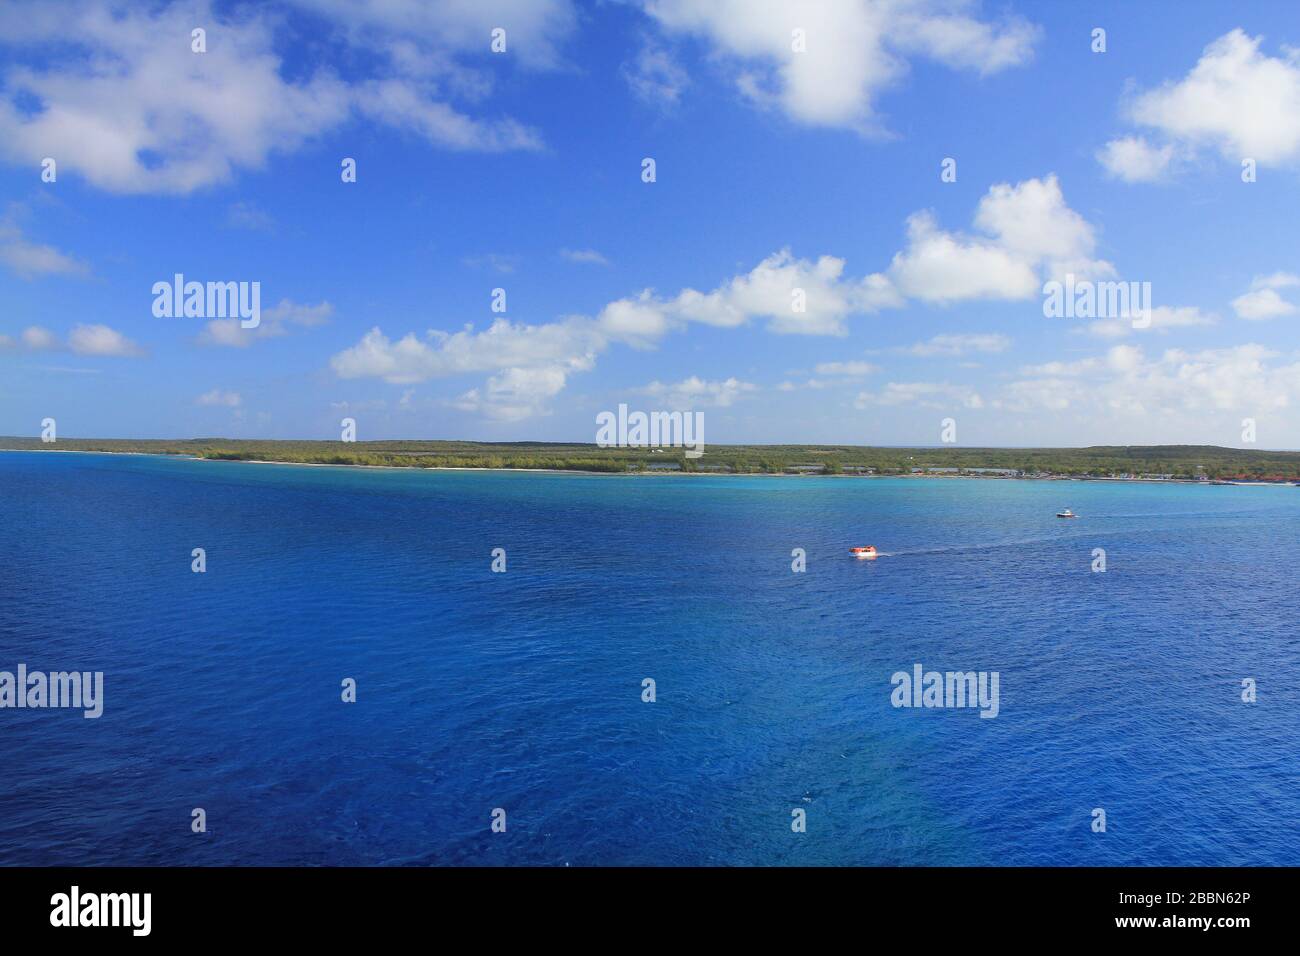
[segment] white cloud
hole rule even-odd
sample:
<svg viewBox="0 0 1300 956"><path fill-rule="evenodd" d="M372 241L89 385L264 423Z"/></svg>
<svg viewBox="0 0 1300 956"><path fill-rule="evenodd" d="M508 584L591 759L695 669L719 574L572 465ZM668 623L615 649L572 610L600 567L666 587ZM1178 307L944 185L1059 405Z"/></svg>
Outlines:
<svg viewBox="0 0 1300 956"><path fill-rule="evenodd" d="M969 240L941 231L930 213L918 213L908 219L908 248L894 257L890 273L900 289L909 296L939 303L981 298L1030 299L1039 289L1040 282L1032 264L1024 262L993 243L981 239Z"/></svg>
<svg viewBox="0 0 1300 956"><path fill-rule="evenodd" d="M61 345L56 335L49 330L38 326L32 326L25 329L21 336L22 342L27 349L35 351L51 351L60 349Z"/></svg>
<svg viewBox="0 0 1300 956"><path fill-rule="evenodd" d="M1021 375L1036 378L1051 378L1072 377L1084 374L1100 366L1102 362L1094 357L1070 362L1054 361L1038 365L1023 366L1019 371Z"/></svg>
<svg viewBox="0 0 1300 956"><path fill-rule="evenodd" d="M496 372L486 387L462 394L457 407L512 420L538 413L566 382L569 374L592 369L597 356L614 343L650 349L669 333L695 322L726 328L745 324L751 317L768 318L768 328L776 333L843 334L848 314L873 310L899 301L887 282L877 275L858 280L843 278L844 261L827 255L814 262L795 258L785 249L707 294L688 288L669 300L658 297L650 290L606 304L593 320L577 315L547 324L526 325L499 318L486 331L476 332L470 327L455 333L429 331L422 337L410 333L394 342L376 326L355 345L333 356L330 365L341 378L373 377L395 384L412 384L434 378L478 372ZM795 290L803 292L806 310L795 312Z"/></svg>
<svg viewBox="0 0 1300 956"><path fill-rule="evenodd" d="M1104 319L1091 322L1080 330L1096 337L1114 339L1153 331L1163 334L1174 328L1204 327L1218 323L1218 315L1202 312L1199 308L1190 306L1171 307L1167 306L1151 308L1150 323L1145 329L1134 329L1131 319Z"/></svg>
<svg viewBox="0 0 1300 956"><path fill-rule="evenodd" d="M984 401L975 390L965 386L946 383L914 382L907 383L891 382L878 392L859 392L855 404L857 408L863 409L876 405L890 406L911 405L936 409L947 409L958 407L977 409L984 407Z"/></svg>
<svg viewBox="0 0 1300 956"><path fill-rule="evenodd" d="M369 117L390 125L414 130L434 144L462 150L497 151L541 148L542 141L539 133L511 119L486 122L469 117L446 103L432 100L426 91L405 80L388 79L367 82L356 89L355 108Z"/></svg>
<svg viewBox="0 0 1300 956"><path fill-rule="evenodd" d="M1044 179L1030 179L1013 185L995 184L981 200L973 225L985 235L965 236L942 231L930 213L917 213L908 219L908 246L895 256L888 272L894 286L904 295L924 301L943 304L972 299L1030 299L1040 294L1043 280L1072 273L1079 278L1114 274L1111 263L1093 259L1096 242L1092 225L1066 204L1056 176L1051 175Z"/></svg>
<svg viewBox="0 0 1300 956"><path fill-rule="evenodd" d="M801 383L787 380L777 384L777 390L783 392L791 392L802 389L813 390L822 390L844 385L863 376L833 376L829 379L823 379L809 378Z"/></svg>
<svg viewBox="0 0 1300 956"><path fill-rule="evenodd" d="M1036 409L1057 413L1066 410L1088 393L1088 389L1073 380L1048 377L1012 382L1003 388L1002 397L992 402L995 408L1003 407L1020 412Z"/></svg>
<svg viewBox="0 0 1300 956"><path fill-rule="evenodd" d="M232 227L260 232L272 232L275 227L275 221L271 216L251 202L241 201L231 205L227 214L227 224Z"/></svg>
<svg viewBox="0 0 1300 956"><path fill-rule="evenodd" d="M0 43L48 54L42 67L13 63L0 70L0 151L16 162L34 165L47 155L57 159L60 173L73 170L98 188L121 193L183 193L230 180L237 169L262 169L272 152L291 152L316 135L338 128L357 113L417 133L436 145L455 149L494 150L538 147L538 135L512 119L482 120L451 107L449 97L484 93L484 78L459 64L456 55L473 34L484 49L489 32L477 29L496 13L492 4L314 3L317 12L338 22L350 61L379 75L348 84L326 66L286 79L277 49L303 39L290 31L294 22L273 11L246 5L221 16L207 0L185 0L167 5L122 6L101 0L70 0L65 5L16 0L0 6ZM568 3L511 4L517 24L515 50L521 60L551 56L538 44L563 34L551 26L569 10ZM190 32L198 23L207 29L207 52L198 55L190 50Z"/></svg>
<svg viewBox="0 0 1300 956"><path fill-rule="evenodd" d="M1078 426L1118 439L1122 433L1167 443L1194 435L1203 443L1208 429L1220 429L1223 444L1235 443L1241 416L1273 416L1280 423L1300 400L1300 362L1281 363L1277 353L1255 343L1196 352L1171 349L1152 359L1136 346L1114 345L1103 357L1068 363L1054 363L1021 369L1024 378L1008 383L992 405L1022 414L1034 410L1071 411Z"/></svg>
<svg viewBox="0 0 1300 956"><path fill-rule="evenodd" d="M621 72L631 91L643 102L667 110L677 106L683 93L690 83L689 76L666 49L648 40L643 42L635 58L622 66Z"/></svg>
<svg viewBox="0 0 1300 956"><path fill-rule="evenodd" d="M69 347L75 354L94 356L132 357L144 355L144 350L121 333L105 325L99 324L77 324L69 334Z"/></svg>
<svg viewBox="0 0 1300 956"><path fill-rule="evenodd" d="M1097 154L1098 160L1112 176L1126 182L1157 182L1166 177L1174 158L1174 149L1173 145L1154 146L1142 137L1130 136L1109 141Z"/></svg>
<svg viewBox="0 0 1300 956"><path fill-rule="evenodd" d="M842 335L847 331L844 322L849 314L872 312L897 302L894 292L880 276L869 276L859 281L843 278L845 260L824 254L815 263L795 259L787 249L764 260L747 275L734 278L728 287L720 288L702 300L686 302L679 296L678 302L687 318L706 322L719 306L723 313L734 311L744 315L768 318L769 331L786 334ZM795 290L803 294L803 311L795 311Z"/></svg>
<svg viewBox="0 0 1300 956"><path fill-rule="evenodd" d="M589 369L608 340L590 319L576 318L540 325L515 324L506 319L498 319L486 330L478 333L469 327L454 334L430 330L423 339L411 334L395 342L374 327L356 345L332 357L331 366L341 378L377 377L394 384L413 384L435 378L475 372L521 369L558 368L569 372Z"/></svg>
<svg viewBox="0 0 1300 956"><path fill-rule="evenodd" d="M377 328L370 329L355 345L330 359L330 365L340 378L380 378L395 385L409 385L435 378L508 368L533 368L566 365L576 369L589 364L603 342L589 321L582 320L544 325L517 325L506 319L498 319L482 333L469 328L453 333L429 331L423 339L412 333L394 342Z"/></svg>
<svg viewBox="0 0 1300 956"><path fill-rule="evenodd" d="M600 320L616 335L657 336L682 323L695 322L726 328L739 326L754 318L768 319L767 330L780 334L844 335L846 317L902 304L896 292L882 275L870 275L860 280L844 277L845 260L827 254L814 261L796 259L788 248L768 256L748 273L735 277L707 294L687 288L672 299L661 299L648 290L633 299L625 299L608 305Z"/></svg>
<svg viewBox="0 0 1300 956"><path fill-rule="evenodd" d="M464 264L476 268L487 268L502 274L511 274L515 271L519 257L514 255L490 252L482 255L467 257L461 260Z"/></svg>
<svg viewBox="0 0 1300 956"><path fill-rule="evenodd" d="M1161 306L1152 309L1150 329L1165 330L1174 328L1187 327L1209 326L1217 323L1218 319L1216 315L1202 312L1199 308L1186 306L1178 307Z"/></svg>
<svg viewBox="0 0 1300 956"><path fill-rule="evenodd" d="M796 4L773 0L643 0L646 11L666 32L703 37L731 67L738 89L753 102L782 110L789 118L805 124L870 130L880 128L874 101L883 90L897 82L908 68L908 56L921 54L949 67L987 74L1028 61L1038 30L1024 21L1014 19L995 25L970 15L977 5L969 0L911 0L883 3L872 0L820 0L816 3ZM807 52L794 51L793 30L804 30Z"/></svg>
<svg viewBox="0 0 1300 956"><path fill-rule="evenodd" d="M732 377L725 380L706 381L695 375L676 383L665 384L656 380L638 391L662 401L668 408L675 410L686 410L704 407L728 407L745 395L757 391L757 386Z"/></svg>
<svg viewBox="0 0 1300 956"><path fill-rule="evenodd" d="M234 167L260 167L273 149L292 149L309 136L342 121L348 113L346 85L323 73L301 84L282 80L267 21L260 18L222 24L205 3L185 3L162 8L110 11L107 4L81 0L61 7L17 2L5 5L0 32L12 42L57 53L46 69L15 65L3 72L3 97L0 101L0 140L13 160L35 163L43 156L55 156L62 172L74 170L98 187L117 192L184 192L229 178ZM211 43L207 54L192 54L187 38L197 23L209 24ZM34 97L42 107L32 114L17 106L21 97ZM170 35L178 42L159 42Z"/></svg>
<svg viewBox="0 0 1300 956"><path fill-rule="evenodd" d="M1277 290L1300 285L1300 278L1292 274L1279 272L1266 276L1260 276L1255 278L1249 291L1233 300L1231 304L1238 318L1255 321L1264 320L1295 314L1300 311L1295 304L1283 298Z"/></svg>
<svg viewBox="0 0 1300 956"><path fill-rule="evenodd" d="M78 355L116 357L139 357L145 355L145 350L120 332L101 324L76 324L69 333L67 343L62 342L54 332L41 326L30 326L21 333L20 342L26 350L35 352L70 351Z"/></svg>
<svg viewBox="0 0 1300 956"><path fill-rule="evenodd" d="M216 388L195 398L195 404L202 406L236 408L242 404L242 397L238 392L226 391Z"/></svg>
<svg viewBox="0 0 1300 956"><path fill-rule="evenodd" d="M1023 366L1019 371L1020 375L1031 377L1072 378L1110 369L1117 371L1132 368L1140 359L1142 352L1138 347L1129 345L1117 345L1112 347L1101 357L1091 357L1068 362L1054 361L1040 365Z"/></svg>
<svg viewBox="0 0 1300 956"><path fill-rule="evenodd" d="M454 334L430 330L422 339L412 333L394 342L374 327L356 345L333 356L329 364L340 378L379 378L389 383L408 385L433 379L486 371L495 371L483 388L463 393L454 405L501 421L515 421L545 413L547 401L562 390L570 374L592 369L596 355L610 340L591 319L575 317L557 322L530 326L499 319L482 333L468 327Z"/></svg>
<svg viewBox="0 0 1300 956"><path fill-rule="evenodd" d="M458 406L514 420L536 413L564 386L570 373L592 369L598 355L615 342L641 349L653 348L667 335L695 323L732 329L765 318L767 330L776 334L845 335L848 317L903 305L905 293L925 301L949 302L971 297L1026 298L1039 294L1040 276L1070 271L1083 276L1114 271L1109 263L1093 260L1093 228L1065 204L1055 177L992 187L979 205L974 224L988 235L974 240L939 233L934 227L922 238L913 227L911 245L895 257L889 275L874 272L859 279L845 274L845 260L826 254L815 260L797 259L788 248L771 254L748 272L732 277L707 293L689 287L668 298L649 289L608 303L592 319L578 315L540 325L522 325L500 318L484 331L410 333L394 342L376 326L355 345L331 358L332 369L342 378L374 377L395 384L412 384L439 377L478 372L496 373L484 388L462 394ZM998 335L947 335L913 347L913 354L930 355L1002 351L1009 343ZM826 377L865 373L869 363L824 363L816 373ZM944 385L942 394L964 403L979 403L979 396ZM893 385L883 394L885 403L897 401L910 386ZM955 251L952 256L935 255L935 240ZM983 271L990 260L1007 264L1004 270ZM821 388L830 384L814 377L802 387Z"/></svg>
<svg viewBox="0 0 1300 956"><path fill-rule="evenodd" d="M277 305L262 312L260 324L256 328L243 329L240 318L213 319L206 323L199 335L200 345L246 348L257 341L287 335L293 326L308 328L326 324L333 312L333 305L324 301L315 305L304 305L283 298Z"/></svg>
<svg viewBox="0 0 1300 956"><path fill-rule="evenodd" d="M901 350L905 353L920 357L947 356L960 356L971 352L986 353L996 353L1004 351L1011 345L1011 339L1001 334L988 333L986 334L939 334L924 342L917 343Z"/></svg>
<svg viewBox="0 0 1300 956"><path fill-rule="evenodd" d="M818 375L829 376L860 377L879 371L879 367L864 361L834 361L820 363L815 366L814 373Z"/></svg>
<svg viewBox="0 0 1300 956"><path fill-rule="evenodd" d="M566 383L567 370L558 366L536 368L511 368L489 378L485 390L473 389L460 396L453 404L462 411L478 413L497 421L519 421L547 413L546 403L563 389Z"/></svg>
<svg viewBox="0 0 1300 956"><path fill-rule="evenodd" d="M603 254L593 249L572 250L565 248L560 250L560 256L568 261L579 264L587 264L607 266L610 262Z"/></svg>
<svg viewBox="0 0 1300 956"><path fill-rule="evenodd" d="M609 337L640 348L650 348L674 326L674 318L664 304L656 301L650 291L646 290L636 297L617 300L606 305L597 316L598 327Z"/></svg>
<svg viewBox="0 0 1300 956"><path fill-rule="evenodd" d="M1272 274L1257 276L1252 280L1252 289L1269 288L1284 288L1300 286L1300 276L1290 273L1279 271Z"/></svg>
<svg viewBox="0 0 1300 956"><path fill-rule="evenodd" d="M1294 314L1298 309L1295 305L1283 299L1276 290L1268 288L1246 293L1231 302L1237 317L1248 320L1262 320Z"/></svg>
<svg viewBox="0 0 1300 956"><path fill-rule="evenodd" d="M1025 261L1046 266L1050 275L1059 276L1067 272L1082 275L1111 272L1109 263L1092 261L1095 242L1093 227L1066 204L1055 174L1043 179L1027 179L1013 187L1005 183L992 186L980 203L974 221L976 227L994 237L1000 247Z"/></svg>
<svg viewBox="0 0 1300 956"><path fill-rule="evenodd" d="M530 69L549 69L560 65L559 45L576 27L576 12L571 0L458 0L430 3L425 0L292 0L296 5L321 14L345 31L351 43L387 55L395 68L408 72L448 73L448 53L486 53L491 30L500 27L506 31L506 56Z"/></svg>
<svg viewBox="0 0 1300 956"><path fill-rule="evenodd" d="M27 279L48 275L62 275L78 277L88 275L90 271L86 264L49 245L33 242L25 238L22 231L12 220L12 213L0 220L0 261L22 278Z"/></svg>
<svg viewBox="0 0 1300 956"><path fill-rule="evenodd" d="M1190 152L1202 148L1214 149L1233 164L1249 157L1264 165L1288 165L1300 160L1300 52L1287 48L1283 57L1271 57L1260 51L1262 37L1252 37L1236 28L1208 45L1197 63L1183 79L1137 95L1129 102L1126 112L1133 123L1151 128Z"/></svg>
<svg viewBox="0 0 1300 956"><path fill-rule="evenodd" d="M814 374L822 378L810 377L802 382L784 381L776 386L778 391L789 392L802 389L819 390L846 386L880 371L879 367L869 362L857 360L848 361L829 361L816 364L813 370ZM795 374L800 370L793 370L790 374Z"/></svg>

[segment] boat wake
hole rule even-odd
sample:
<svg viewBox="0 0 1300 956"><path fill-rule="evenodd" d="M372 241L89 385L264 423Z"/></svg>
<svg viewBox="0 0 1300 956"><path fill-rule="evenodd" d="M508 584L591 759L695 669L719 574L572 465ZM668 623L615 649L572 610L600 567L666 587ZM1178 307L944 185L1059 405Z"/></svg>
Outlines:
<svg viewBox="0 0 1300 956"><path fill-rule="evenodd" d="M950 545L920 548L912 548L879 552L880 556L902 557L947 554L985 553L989 551L1057 543L1065 539L1092 539L1110 536L1103 534L1081 532L1072 534L1019 539L997 542L986 542L978 544L960 545ZM1120 533L1111 531L1110 535Z"/></svg>

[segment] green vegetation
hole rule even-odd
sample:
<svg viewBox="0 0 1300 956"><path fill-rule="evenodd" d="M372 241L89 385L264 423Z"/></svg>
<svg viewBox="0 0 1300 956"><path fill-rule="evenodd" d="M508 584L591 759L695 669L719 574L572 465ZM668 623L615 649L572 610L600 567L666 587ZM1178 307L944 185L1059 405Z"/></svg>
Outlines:
<svg viewBox="0 0 1300 956"><path fill-rule="evenodd" d="M677 471L708 473L775 474L790 472L840 474L903 474L940 469L1004 469L1031 475L1084 477L1165 476L1186 479L1199 477L1267 480L1300 479L1300 452L1255 451L1212 446L1101 446L1054 449L981 448L890 448L838 445L708 445L702 458L686 459L680 449L602 448L589 444L519 442L491 443L452 441L385 441L346 443L335 441L262 441L208 438L179 440L62 439L52 446L31 438L0 438L0 446L7 449L125 452L190 456L224 460L260 460L302 463L440 468L544 469L619 473Z"/></svg>

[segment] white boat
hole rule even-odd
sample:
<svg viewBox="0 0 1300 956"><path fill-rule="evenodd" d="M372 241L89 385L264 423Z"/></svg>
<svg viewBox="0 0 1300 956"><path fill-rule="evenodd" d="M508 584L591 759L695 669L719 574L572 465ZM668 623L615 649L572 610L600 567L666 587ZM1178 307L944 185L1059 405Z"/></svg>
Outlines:
<svg viewBox="0 0 1300 956"><path fill-rule="evenodd" d="M1080 517L1067 508L1063 511L1056 514L1056 517L1061 518L1075 518Z"/></svg>
<svg viewBox="0 0 1300 956"><path fill-rule="evenodd" d="M877 549L873 546L866 546L864 547L854 547L850 549L850 553L857 558L875 558L878 554Z"/></svg>

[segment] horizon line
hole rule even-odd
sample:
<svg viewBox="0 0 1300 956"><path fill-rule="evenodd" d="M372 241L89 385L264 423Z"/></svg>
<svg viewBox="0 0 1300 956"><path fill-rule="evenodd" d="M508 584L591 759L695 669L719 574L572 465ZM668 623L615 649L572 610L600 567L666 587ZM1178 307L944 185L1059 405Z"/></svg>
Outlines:
<svg viewBox="0 0 1300 956"><path fill-rule="evenodd" d="M238 438L221 436L165 437L62 437L53 442L43 442L39 436L0 435L0 441L16 441L40 445L73 442L153 442L308 443L338 445L375 445L389 443L462 444L494 446L518 445L579 447L615 451L639 451L654 448L670 451L680 446L602 446L593 441L547 440L521 439L496 441L460 438L388 438L347 441L319 438ZM1075 451L1097 448L1157 449L1166 448L1211 449L1235 452L1273 452L1287 454L1300 454L1298 448L1252 448L1196 443L1139 443L1059 445L873 444L855 444L844 442L709 442L708 448L837 448L941 451L950 449L967 451L984 450L1029 451L1050 450ZM0 450L29 450L1 448Z"/></svg>

